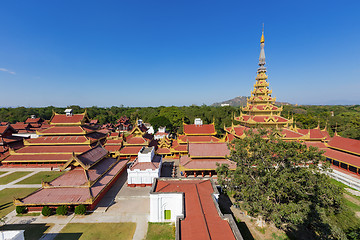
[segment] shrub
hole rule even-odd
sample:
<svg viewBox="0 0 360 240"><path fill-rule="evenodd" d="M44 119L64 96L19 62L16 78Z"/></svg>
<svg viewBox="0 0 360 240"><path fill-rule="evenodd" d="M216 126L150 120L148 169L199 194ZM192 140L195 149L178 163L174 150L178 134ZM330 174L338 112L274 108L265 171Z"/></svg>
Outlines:
<svg viewBox="0 0 360 240"><path fill-rule="evenodd" d="M82 204L75 207L75 214L82 215L84 215L86 211L86 206Z"/></svg>
<svg viewBox="0 0 360 240"><path fill-rule="evenodd" d="M27 213L27 208L24 206L16 206L16 213L19 214L23 214Z"/></svg>
<svg viewBox="0 0 360 240"><path fill-rule="evenodd" d="M68 207L66 205L62 205L62 206L57 207L56 212L56 214L61 215L67 215L68 211Z"/></svg>
<svg viewBox="0 0 360 240"><path fill-rule="evenodd" d="M52 209L50 207L46 206L45 205L42 209L42 215L45 216L50 216L52 213Z"/></svg>

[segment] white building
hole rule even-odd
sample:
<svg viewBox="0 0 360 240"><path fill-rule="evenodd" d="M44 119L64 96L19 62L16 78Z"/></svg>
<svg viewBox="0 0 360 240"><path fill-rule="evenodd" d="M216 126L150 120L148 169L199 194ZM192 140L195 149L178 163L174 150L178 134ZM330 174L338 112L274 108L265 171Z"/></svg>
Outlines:
<svg viewBox="0 0 360 240"><path fill-rule="evenodd" d="M177 217L184 218L184 211L183 207L184 205L183 201L184 197L184 193L158 193L154 194L150 194L150 217L149 222L175 222Z"/></svg>
<svg viewBox="0 0 360 240"><path fill-rule="evenodd" d="M155 151L154 147L143 147L139 152L136 160L131 164L127 170L128 176L128 186L134 187L137 186L151 186L153 182L154 178L160 177L162 162L162 156L155 155Z"/></svg>
<svg viewBox="0 0 360 240"><path fill-rule="evenodd" d="M158 131L154 136L154 140L158 140L162 138L170 136L169 135L168 131L167 133L166 131L166 127L160 127L159 126Z"/></svg>

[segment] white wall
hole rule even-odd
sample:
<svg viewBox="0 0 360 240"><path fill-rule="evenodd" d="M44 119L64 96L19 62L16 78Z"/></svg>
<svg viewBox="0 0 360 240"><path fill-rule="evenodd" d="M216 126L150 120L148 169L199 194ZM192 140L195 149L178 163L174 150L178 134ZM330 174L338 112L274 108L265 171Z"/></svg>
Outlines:
<svg viewBox="0 0 360 240"><path fill-rule="evenodd" d="M154 179L160 177L161 163L159 169L153 170L150 169L142 170L137 169L133 170L127 169L128 177L128 184L152 184Z"/></svg>
<svg viewBox="0 0 360 240"><path fill-rule="evenodd" d="M163 222L168 221L175 222L177 216L183 217L184 215L183 202L183 193L153 193L155 194L150 194L150 222ZM171 210L171 219L169 220L165 220L164 211L166 210Z"/></svg>
<svg viewBox="0 0 360 240"><path fill-rule="evenodd" d="M24 240L24 230L12 230L10 231L0 231L0 240Z"/></svg>
<svg viewBox="0 0 360 240"><path fill-rule="evenodd" d="M143 153L141 152L142 148L139 152L138 155L138 162L151 162L154 157L155 153L154 147L151 147L151 151L147 153ZM148 148L150 147L145 147Z"/></svg>

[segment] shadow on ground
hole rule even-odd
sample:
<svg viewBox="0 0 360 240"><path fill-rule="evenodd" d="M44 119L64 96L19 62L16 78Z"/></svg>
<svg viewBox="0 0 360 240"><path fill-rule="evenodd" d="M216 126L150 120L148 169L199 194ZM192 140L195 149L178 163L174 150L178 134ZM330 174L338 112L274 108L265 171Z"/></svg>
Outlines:
<svg viewBox="0 0 360 240"><path fill-rule="evenodd" d="M82 233L58 233L54 239L55 240L76 240L80 239L80 238L82 235Z"/></svg>
<svg viewBox="0 0 360 240"><path fill-rule="evenodd" d="M103 207L109 207L114 204L115 197L116 197L119 192L126 183L127 179L127 173L125 170L116 182L109 190L98 204L96 207L96 208Z"/></svg>
<svg viewBox="0 0 360 240"><path fill-rule="evenodd" d="M242 236L244 240L254 240L253 236L252 235L245 222L242 222L238 221L231 210L232 203L228 196L223 194L220 194L219 197L219 205L220 209L223 214L231 214L233 217Z"/></svg>
<svg viewBox="0 0 360 240"><path fill-rule="evenodd" d="M174 164L174 162L170 162L171 161L167 162L163 162L162 165L161 173L161 177L172 177L172 172Z"/></svg>
<svg viewBox="0 0 360 240"><path fill-rule="evenodd" d="M26 240L36 240L40 239L46 230L51 227L52 226L50 226L46 224L7 224L9 225L4 225L0 227L0 231L13 230L25 230L24 234Z"/></svg>

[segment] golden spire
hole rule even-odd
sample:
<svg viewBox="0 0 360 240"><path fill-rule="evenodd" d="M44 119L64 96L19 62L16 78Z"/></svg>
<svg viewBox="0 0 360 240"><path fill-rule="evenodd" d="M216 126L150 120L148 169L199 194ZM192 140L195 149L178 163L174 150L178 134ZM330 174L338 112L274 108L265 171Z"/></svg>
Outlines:
<svg viewBox="0 0 360 240"><path fill-rule="evenodd" d="M261 41L259 42L264 43L265 42L264 35L264 22L263 24L262 32Z"/></svg>

